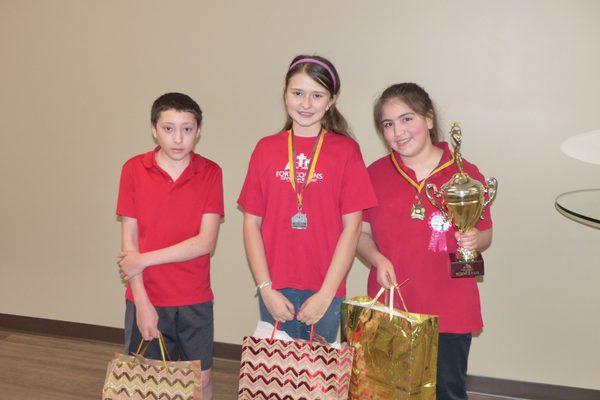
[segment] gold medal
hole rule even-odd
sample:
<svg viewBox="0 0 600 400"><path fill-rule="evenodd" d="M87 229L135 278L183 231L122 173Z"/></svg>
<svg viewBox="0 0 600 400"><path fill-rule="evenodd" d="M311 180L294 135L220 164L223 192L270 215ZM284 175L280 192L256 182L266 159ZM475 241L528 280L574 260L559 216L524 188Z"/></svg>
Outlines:
<svg viewBox="0 0 600 400"><path fill-rule="evenodd" d="M412 205L411 212L411 219L424 221L426 216L426 209L421 203L420 194L428 178L447 167L448 167L454 163L454 155L451 159L440 165L430 172L428 176L419 182L415 182L407 173L403 171L395 157L393 151L390 151L390 157L395 168L398 172L409 184L415 188L417 192L416 197L416 203Z"/></svg>
<svg viewBox="0 0 600 400"><path fill-rule="evenodd" d="M419 202L420 203L413 204L411 210L411 218L414 220L424 220L426 215L426 211L424 206Z"/></svg>

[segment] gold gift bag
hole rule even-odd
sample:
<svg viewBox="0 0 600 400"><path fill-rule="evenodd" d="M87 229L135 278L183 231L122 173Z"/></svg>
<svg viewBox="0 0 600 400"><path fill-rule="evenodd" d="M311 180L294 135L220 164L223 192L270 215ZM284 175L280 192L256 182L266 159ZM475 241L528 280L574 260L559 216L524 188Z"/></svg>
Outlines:
<svg viewBox="0 0 600 400"><path fill-rule="evenodd" d="M165 357L166 347L162 334L158 339L162 357L162 360L153 360L144 358L143 355L146 351L150 342L142 341L135 355L131 356L117 353L108 365L107 372L102 394L102 400L124 400L128 399L139 400L202 400L201 373L200 361L167 361Z"/></svg>
<svg viewBox="0 0 600 400"><path fill-rule="evenodd" d="M344 301L342 308L342 340L347 340L355 349L355 353L351 379L349 399L362 400L384 399L389 400L436 400L436 382L438 339L438 317L408 312L400 291L395 287L406 311L401 311L393 308L394 289L390 289L388 306L376 302L386 289L381 289L374 299L367 297L357 297Z"/></svg>

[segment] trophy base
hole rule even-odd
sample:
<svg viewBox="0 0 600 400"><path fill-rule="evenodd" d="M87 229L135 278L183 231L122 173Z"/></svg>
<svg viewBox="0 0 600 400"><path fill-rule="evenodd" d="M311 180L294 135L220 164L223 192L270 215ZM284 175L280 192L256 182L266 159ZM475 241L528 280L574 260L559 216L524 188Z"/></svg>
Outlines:
<svg viewBox="0 0 600 400"><path fill-rule="evenodd" d="M457 260L455 253L450 253L450 267L451 265L450 276L453 278L466 278L471 277L480 276L484 275L484 261L480 253L477 258L471 261L461 261Z"/></svg>

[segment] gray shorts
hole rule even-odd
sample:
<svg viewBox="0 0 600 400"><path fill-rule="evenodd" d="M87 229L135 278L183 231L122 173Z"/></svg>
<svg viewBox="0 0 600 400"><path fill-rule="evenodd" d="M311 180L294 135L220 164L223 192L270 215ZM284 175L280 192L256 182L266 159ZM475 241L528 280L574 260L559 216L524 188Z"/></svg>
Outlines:
<svg viewBox="0 0 600 400"><path fill-rule="evenodd" d="M211 369L212 365L214 332L213 313L213 301L202 303L176 307L156 307L159 319L158 328L164 337L171 360L201 360L201 370ZM125 325L125 351L129 354L136 352L142 339L141 334L136 324L135 305L131 302L126 300ZM158 343L155 339L148 348L145 357L153 359L162 359Z"/></svg>

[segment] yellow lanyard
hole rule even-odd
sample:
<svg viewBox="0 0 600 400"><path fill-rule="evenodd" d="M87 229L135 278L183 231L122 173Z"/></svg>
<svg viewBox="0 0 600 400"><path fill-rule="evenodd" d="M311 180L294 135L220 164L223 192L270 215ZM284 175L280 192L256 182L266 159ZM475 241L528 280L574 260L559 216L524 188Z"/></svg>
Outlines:
<svg viewBox="0 0 600 400"><path fill-rule="evenodd" d="M302 193L312 181L318 157L319 157L325 134L325 130L322 129L312 153L311 158L311 162L309 172L304 181L304 185L298 189L296 183L296 173L295 162L296 158L294 149L293 138L293 133L291 129L288 133L288 152L290 176L290 182L297 196L298 208L300 211L302 208L302 199L303 201Z"/></svg>
<svg viewBox="0 0 600 400"><path fill-rule="evenodd" d="M420 194L425 184L427 179L438 172L446 168L454 163L455 159L453 154L451 155L451 159L436 168L425 178L421 182L417 183L407 174L402 170L395 157L392 150L390 150L390 156L393 163L396 169L400 174L403 177L416 189L419 194Z"/></svg>

